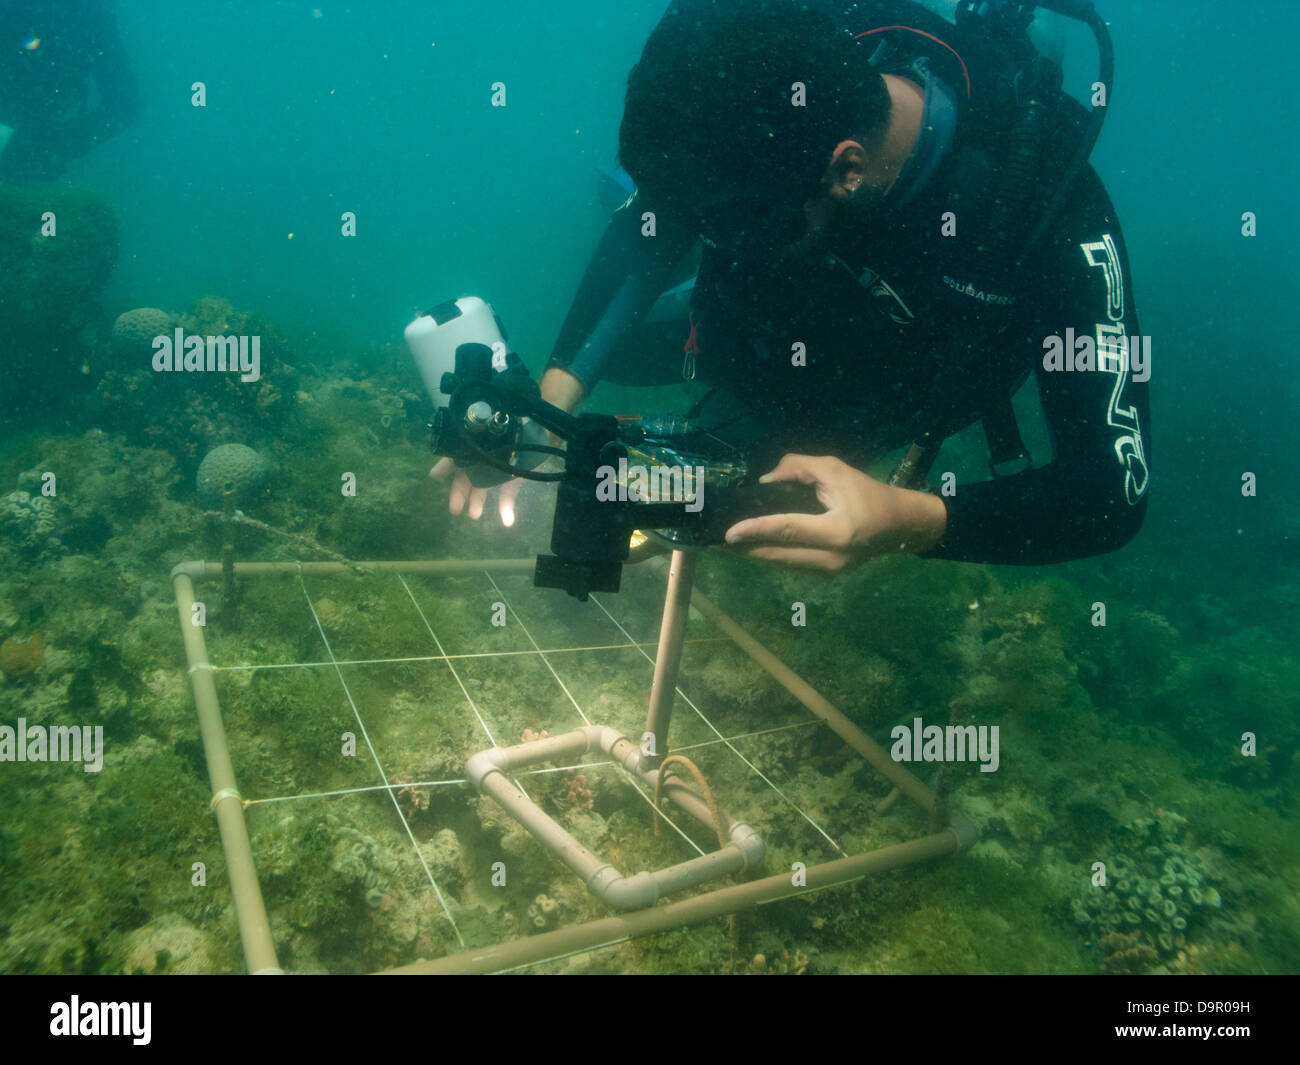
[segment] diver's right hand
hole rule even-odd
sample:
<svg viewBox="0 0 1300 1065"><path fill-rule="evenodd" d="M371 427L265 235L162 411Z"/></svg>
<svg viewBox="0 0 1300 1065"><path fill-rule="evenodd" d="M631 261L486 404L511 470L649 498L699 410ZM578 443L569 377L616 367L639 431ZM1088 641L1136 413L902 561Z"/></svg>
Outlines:
<svg viewBox="0 0 1300 1065"><path fill-rule="evenodd" d="M473 487L464 472L460 471L452 459L444 457L429 472L434 480L442 480L455 473L449 500L449 511L456 516L464 512L467 500L469 505L468 514L471 520L478 520L482 515L488 494L492 489ZM583 386L574 376L559 368L553 368L546 371L540 384L540 395L543 400L570 413L578 406L584 395ZM524 483L524 478L515 478L499 486L498 511L503 526L511 527L515 520L515 500ZM552 435L552 445L560 446L564 443Z"/></svg>

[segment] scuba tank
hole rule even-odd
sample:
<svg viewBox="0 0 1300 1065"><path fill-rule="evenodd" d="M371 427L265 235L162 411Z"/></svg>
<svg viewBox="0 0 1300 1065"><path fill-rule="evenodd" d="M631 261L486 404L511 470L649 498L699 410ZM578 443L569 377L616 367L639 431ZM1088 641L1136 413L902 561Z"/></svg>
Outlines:
<svg viewBox="0 0 1300 1065"><path fill-rule="evenodd" d="M1001 67L985 105L1015 115L1008 139L987 251L992 267L1010 276L1037 250L1066 201L1073 184L1085 168L1104 122L1114 78L1113 49L1107 28L1089 0L957 0L954 23L965 36L982 41ZM1063 31L1059 22L1039 18L1039 9L1083 22L1092 30L1098 46L1099 82L1105 93L1105 104L1092 108L1065 171L1046 207L1035 211L1039 193L1038 176L1055 131L1068 119L1071 101L1062 90Z"/></svg>
<svg viewBox="0 0 1300 1065"><path fill-rule="evenodd" d="M951 30L956 49L934 38L955 56L967 89L967 108L976 123L1002 139L1000 176L980 258L993 285L1011 285L1021 268L1042 245L1078 177L1084 172L1104 122L1114 79L1113 47L1105 24L1089 0L932 0L923 6L940 16ZM1104 102L1087 113L1063 91L1061 23L1049 17L1039 17L1041 10L1086 24L1096 40ZM982 416L995 467L1026 458L1010 410L1010 395L1001 398ZM888 482L905 487L922 486L947 432L938 424L916 439ZM1059 150L1059 131L1077 118L1078 135L1061 178L1046 205L1040 208L1040 176L1050 151Z"/></svg>
<svg viewBox="0 0 1300 1065"><path fill-rule="evenodd" d="M892 35L911 52L922 37L936 45L930 61L940 65L951 84L965 88L961 109L974 126L999 139L999 179L981 257L988 271L990 288L1006 288L1018 270L1040 246L1065 203L1074 182L1083 171L1105 120L1106 106L1093 107L1090 114L1063 91L1064 17L1087 24L1096 39L1099 58L1099 79L1108 105L1114 74L1113 51L1107 28L1089 0L923 0L915 5L931 17L916 20L917 26L894 26L868 31L857 37L883 36L879 51L887 65ZM1061 134L1073 124L1079 133L1067 152L1061 178L1046 206L1040 206L1042 191L1040 177L1051 152L1062 150Z"/></svg>

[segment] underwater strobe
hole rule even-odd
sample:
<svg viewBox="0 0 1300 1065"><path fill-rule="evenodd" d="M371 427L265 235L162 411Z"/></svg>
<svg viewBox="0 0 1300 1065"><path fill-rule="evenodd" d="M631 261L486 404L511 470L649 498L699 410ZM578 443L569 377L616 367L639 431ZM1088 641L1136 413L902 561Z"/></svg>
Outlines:
<svg viewBox="0 0 1300 1065"><path fill-rule="evenodd" d="M549 450L543 429L527 417L512 413L499 402L503 392L538 397L538 388L516 354L508 352L505 329L488 303L472 295L440 304L415 319L405 330L405 338L436 410L431 424L433 451L453 459L476 488L492 487L537 466Z"/></svg>

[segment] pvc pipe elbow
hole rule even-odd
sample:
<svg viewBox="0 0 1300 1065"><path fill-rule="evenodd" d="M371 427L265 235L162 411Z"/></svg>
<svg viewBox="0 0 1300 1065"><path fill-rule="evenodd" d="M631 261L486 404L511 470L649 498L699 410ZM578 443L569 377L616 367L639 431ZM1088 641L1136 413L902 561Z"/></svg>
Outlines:
<svg viewBox="0 0 1300 1065"><path fill-rule="evenodd" d="M598 749L621 764L624 768L634 773L643 773L645 769L640 749L635 742L613 727L590 725L583 728L588 738L588 751L594 751ZM623 750L615 750L621 746Z"/></svg>
<svg viewBox="0 0 1300 1065"><path fill-rule="evenodd" d="M735 822L731 827L729 834L729 842L739 849L744 859L743 869L748 869L756 867L762 863L765 853L765 845L759 833L750 826L741 822Z"/></svg>
<svg viewBox="0 0 1300 1065"><path fill-rule="evenodd" d="M625 878L610 866L604 866L588 882L589 889L607 905L616 910L639 910L653 905L658 899L659 894L657 885L649 873L643 872ZM613 874L613 878L601 883L600 878L607 872Z"/></svg>
<svg viewBox="0 0 1300 1065"><path fill-rule="evenodd" d="M505 758L504 748L495 747L473 754L466 764L466 774L476 790L482 791L482 781L491 773L495 771L501 771Z"/></svg>
<svg viewBox="0 0 1300 1065"><path fill-rule="evenodd" d="M978 841L980 837L979 829L970 819L960 812L952 811L950 819L949 828L957 838L960 850L968 848Z"/></svg>
<svg viewBox="0 0 1300 1065"><path fill-rule="evenodd" d="M621 732L611 726L599 725L587 725L582 728L588 739L588 751L600 750L608 755L612 754L612 749L615 743L625 738Z"/></svg>

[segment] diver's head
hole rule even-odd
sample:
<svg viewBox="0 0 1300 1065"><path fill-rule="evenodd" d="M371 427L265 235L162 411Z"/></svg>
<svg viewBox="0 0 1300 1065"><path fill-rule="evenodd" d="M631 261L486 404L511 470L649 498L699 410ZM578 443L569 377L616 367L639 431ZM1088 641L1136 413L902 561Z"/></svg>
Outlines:
<svg viewBox="0 0 1300 1065"><path fill-rule="evenodd" d="M890 125L891 96L883 78L868 64L869 49L835 23L820 0L675 0L647 42L641 58L630 74L620 138L620 159L650 207L669 215L687 215L705 231L731 229L744 216L752 233L756 219L782 247L809 240L845 208L867 204L880 190L873 158Z"/></svg>

